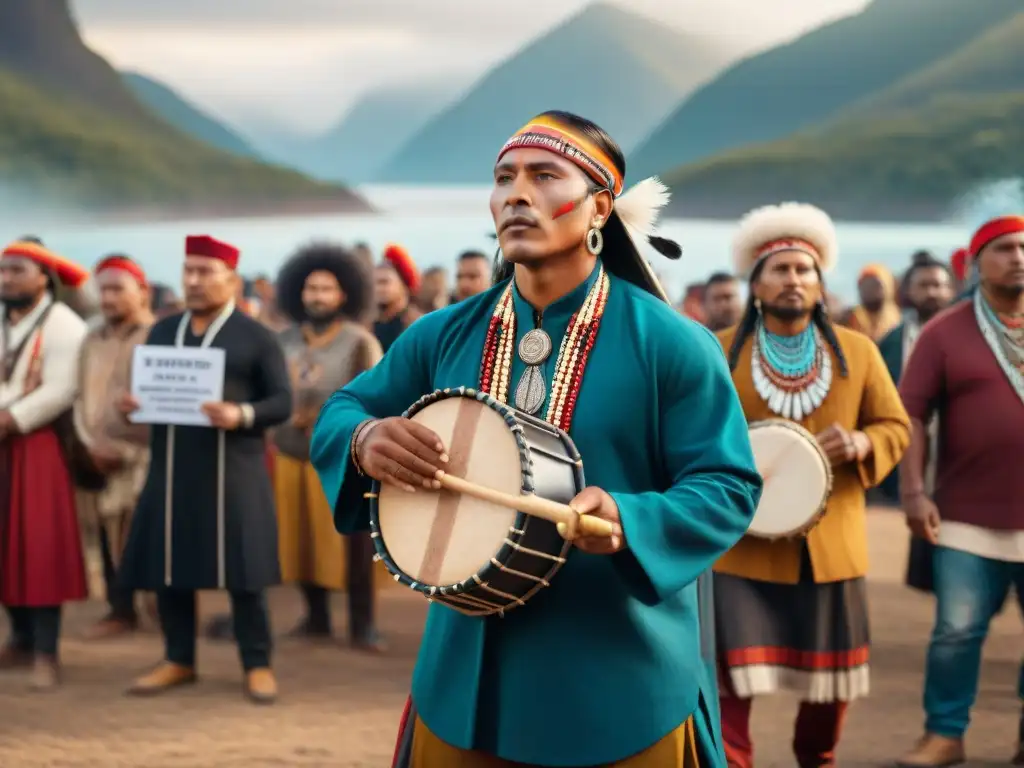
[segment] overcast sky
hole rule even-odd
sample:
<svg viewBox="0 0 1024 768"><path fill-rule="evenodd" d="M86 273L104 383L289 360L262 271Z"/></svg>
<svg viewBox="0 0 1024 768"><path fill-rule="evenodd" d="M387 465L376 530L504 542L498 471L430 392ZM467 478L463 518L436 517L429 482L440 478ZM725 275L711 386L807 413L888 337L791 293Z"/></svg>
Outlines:
<svg viewBox="0 0 1024 768"><path fill-rule="evenodd" d="M512 3L483 0L71 0L87 43L118 67L135 69L168 83L205 108L243 127L257 122L310 133L327 128L360 93L378 86L452 77L467 82L541 32L583 7L587 0L518 0ZM618 3L689 32L728 38L745 48L757 49L792 37L825 21L860 10L869 0L622 0Z"/></svg>

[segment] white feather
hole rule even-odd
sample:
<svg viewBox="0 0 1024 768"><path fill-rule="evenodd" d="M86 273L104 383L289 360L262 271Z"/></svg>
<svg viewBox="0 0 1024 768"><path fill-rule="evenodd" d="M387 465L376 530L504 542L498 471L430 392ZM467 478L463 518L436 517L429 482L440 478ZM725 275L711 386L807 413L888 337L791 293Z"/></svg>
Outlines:
<svg viewBox="0 0 1024 768"><path fill-rule="evenodd" d="M642 239L653 234L661 209L666 206L670 198L670 191L657 177L650 177L639 182L624 193L615 201L614 209L625 226Z"/></svg>

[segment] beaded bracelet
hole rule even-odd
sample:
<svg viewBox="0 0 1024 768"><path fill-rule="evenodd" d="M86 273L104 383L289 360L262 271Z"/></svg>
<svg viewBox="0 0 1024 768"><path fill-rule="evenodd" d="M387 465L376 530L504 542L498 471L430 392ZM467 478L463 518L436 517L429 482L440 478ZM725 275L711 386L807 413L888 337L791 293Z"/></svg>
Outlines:
<svg viewBox="0 0 1024 768"><path fill-rule="evenodd" d="M353 434L352 440L350 444L350 457L353 465L361 476L365 476L365 473L358 458L358 449L365 438L370 432L372 427L380 423L380 419L369 418L358 424Z"/></svg>

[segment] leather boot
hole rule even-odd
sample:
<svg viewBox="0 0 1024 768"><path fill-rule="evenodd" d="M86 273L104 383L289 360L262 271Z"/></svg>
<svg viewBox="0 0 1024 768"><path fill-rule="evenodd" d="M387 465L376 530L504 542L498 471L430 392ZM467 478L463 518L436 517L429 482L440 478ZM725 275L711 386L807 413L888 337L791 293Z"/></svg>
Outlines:
<svg viewBox="0 0 1024 768"><path fill-rule="evenodd" d="M896 764L898 768L944 768L961 764L966 760L963 740L928 733L923 736L914 749L902 757Z"/></svg>
<svg viewBox="0 0 1024 768"><path fill-rule="evenodd" d="M197 677L194 668L163 661L153 671L135 680L127 692L130 696L152 696L161 694L171 689L196 682Z"/></svg>
<svg viewBox="0 0 1024 768"><path fill-rule="evenodd" d="M244 690L246 696L253 702L259 704L271 704L276 701L278 694L278 688L275 676L270 668L258 668L246 672Z"/></svg>
<svg viewBox="0 0 1024 768"><path fill-rule="evenodd" d="M59 686L60 678L58 661L54 657L43 655L36 655L33 662L31 681L31 688L38 692L45 692L54 690Z"/></svg>

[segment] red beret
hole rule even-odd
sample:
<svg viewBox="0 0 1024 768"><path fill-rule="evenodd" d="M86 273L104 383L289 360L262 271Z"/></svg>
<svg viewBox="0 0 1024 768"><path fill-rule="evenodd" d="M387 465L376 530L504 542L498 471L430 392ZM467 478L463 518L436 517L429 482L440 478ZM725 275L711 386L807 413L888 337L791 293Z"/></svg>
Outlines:
<svg viewBox="0 0 1024 768"><path fill-rule="evenodd" d="M230 269L235 270L239 262L240 252L236 247L207 235L190 235L186 239L185 251L187 256L197 256L216 259L224 262Z"/></svg>
<svg viewBox="0 0 1024 768"><path fill-rule="evenodd" d="M971 239L969 250L971 256L976 257L985 246L994 240L1005 235L1024 232L1024 216L1006 216L990 220L981 226Z"/></svg>
<svg viewBox="0 0 1024 768"><path fill-rule="evenodd" d="M142 267L130 258L115 255L104 258L95 266L94 271L96 275L108 270L121 270L131 275L140 285L145 286L149 283Z"/></svg>
<svg viewBox="0 0 1024 768"><path fill-rule="evenodd" d="M950 266L955 278L962 283L966 279L970 261L970 252L965 248L959 248L952 253L950 260Z"/></svg>
<svg viewBox="0 0 1024 768"><path fill-rule="evenodd" d="M392 265L407 288L412 293L417 293L420 286L420 274L414 262L404 247L396 244L389 244L385 246L383 255L385 260Z"/></svg>
<svg viewBox="0 0 1024 768"><path fill-rule="evenodd" d="M30 260L53 273L58 281L65 286L73 288L79 288L88 280L89 276L88 270L62 257L43 246L36 243L23 241L14 241L3 250L2 257L7 258L22 258Z"/></svg>

